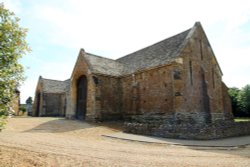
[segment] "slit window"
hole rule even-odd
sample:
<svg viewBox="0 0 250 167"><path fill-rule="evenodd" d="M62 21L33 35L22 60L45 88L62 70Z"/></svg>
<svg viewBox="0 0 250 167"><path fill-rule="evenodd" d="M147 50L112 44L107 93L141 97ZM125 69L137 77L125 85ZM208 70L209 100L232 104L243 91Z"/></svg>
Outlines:
<svg viewBox="0 0 250 167"><path fill-rule="evenodd" d="M96 85L100 84L99 83L99 81L97 77L95 76L93 76L93 80Z"/></svg>
<svg viewBox="0 0 250 167"><path fill-rule="evenodd" d="M190 78L190 82L192 86L193 84L193 77L192 74L193 76L192 72L193 74L192 69L192 61L189 61L189 66Z"/></svg>
<svg viewBox="0 0 250 167"><path fill-rule="evenodd" d="M201 60L203 60L203 53L202 46L202 42L203 41L199 40L200 48L200 52Z"/></svg>
<svg viewBox="0 0 250 167"><path fill-rule="evenodd" d="M215 88L215 79L214 72L214 68L212 68L212 78L213 88Z"/></svg>

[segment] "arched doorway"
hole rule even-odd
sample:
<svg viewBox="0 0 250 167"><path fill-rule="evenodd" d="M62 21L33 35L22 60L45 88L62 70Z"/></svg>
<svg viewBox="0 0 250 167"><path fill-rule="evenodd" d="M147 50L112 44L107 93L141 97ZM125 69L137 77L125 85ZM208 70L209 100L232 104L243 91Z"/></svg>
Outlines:
<svg viewBox="0 0 250 167"><path fill-rule="evenodd" d="M85 77L84 75L80 77L77 82L77 102L76 115L76 119L84 120L86 115L87 96L87 80L86 75Z"/></svg>
<svg viewBox="0 0 250 167"><path fill-rule="evenodd" d="M36 111L35 116L38 117L40 112L40 102L41 94L39 91L37 94L37 98Z"/></svg>

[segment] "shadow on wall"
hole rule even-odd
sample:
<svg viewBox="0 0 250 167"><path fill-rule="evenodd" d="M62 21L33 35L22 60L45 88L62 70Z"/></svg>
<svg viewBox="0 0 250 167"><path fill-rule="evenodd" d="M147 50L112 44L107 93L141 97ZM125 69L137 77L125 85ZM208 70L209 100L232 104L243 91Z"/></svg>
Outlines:
<svg viewBox="0 0 250 167"><path fill-rule="evenodd" d="M57 119L51 120L41 124L33 128L26 131L25 132L44 133L59 133L72 131L77 130L89 129L92 128L104 126L112 129L121 131L123 123L121 122L114 122L96 123L88 122L84 121L74 120L68 120L63 118L59 118Z"/></svg>

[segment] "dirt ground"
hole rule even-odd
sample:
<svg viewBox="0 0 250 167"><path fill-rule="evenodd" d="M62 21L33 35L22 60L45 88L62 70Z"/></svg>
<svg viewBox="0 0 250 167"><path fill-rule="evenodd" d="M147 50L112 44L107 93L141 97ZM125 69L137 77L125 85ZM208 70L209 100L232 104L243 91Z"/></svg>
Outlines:
<svg viewBox="0 0 250 167"><path fill-rule="evenodd" d="M238 167L245 167L250 166L250 146L242 148L225 150L226 149L206 148L176 146L161 144L154 144L126 141L104 137L101 135L117 132L121 130L121 123L97 123L95 124L58 118L42 118L20 117L10 119L6 128L0 134L0 167L28 167L35 166L62 167L71 166L75 167L82 166L86 167L89 166L127 166L131 167L136 166L167 166L171 167L178 166L183 167L212 166L229 167L233 166Z"/></svg>

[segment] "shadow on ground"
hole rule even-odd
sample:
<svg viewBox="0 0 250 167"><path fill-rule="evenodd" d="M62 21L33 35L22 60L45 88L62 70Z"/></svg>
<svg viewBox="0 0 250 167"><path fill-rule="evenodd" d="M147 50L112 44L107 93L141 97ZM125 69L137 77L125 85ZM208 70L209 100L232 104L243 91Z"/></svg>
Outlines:
<svg viewBox="0 0 250 167"><path fill-rule="evenodd" d="M24 131L24 132L45 133L59 133L72 131L76 130L80 130L98 127L102 126L107 127L114 130L118 131L122 131L122 122L114 122L96 123L79 120L70 120L63 118L56 118L51 120L50 120L40 124L37 126L31 129ZM50 119L49 117L48 119Z"/></svg>
<svg viewBox="0 0 250 167"><path fill-rule="evenodd" d="M77 120L69 120L62 118L48 118L44 117L44 118L40 124L28 130L22 132L37 133L60 133L73 131L77 130L81 130L94 128L101 127L107 127L111 129L111 130L115 130L114 134L118 132L118 133L122 132L123 121L117 122L118 121L99 123L95 123ZM201 142L197 145L196 145L191 142L194 142L189 140L169 139L161 138L149 136L146 136L147 137L152 140L157 140L162 141L158 143L159 144L165 147L165 146L174 145L177 147L183 147L184 144L189 149L205 152L210 152L222 154L235 155L250 158L250 146L248 145L232 147L230 147L230 142L227 144L223 144L227 146L226 147L222 147L218 146L221 145L218 141L214 140L219 145L212 146L208 146L202 147L204 141L198 141ZM127 140L129 145L129 142L136 142L144 144L147 144L151 142L140 142L140 137L139 139L131 140ZM230 138L235 142L239 141L239 138ZM110 140L118 140L119 139L114 137L113 139L110 138ZM226 140L231 140L228 138L223 141L225 142L229 142ZM158 144L153 142L152 142L150 143L153 144ZM145 136L141 136L142 138L145 137ZM163 143L164 140L165 143Z"/></svg>

